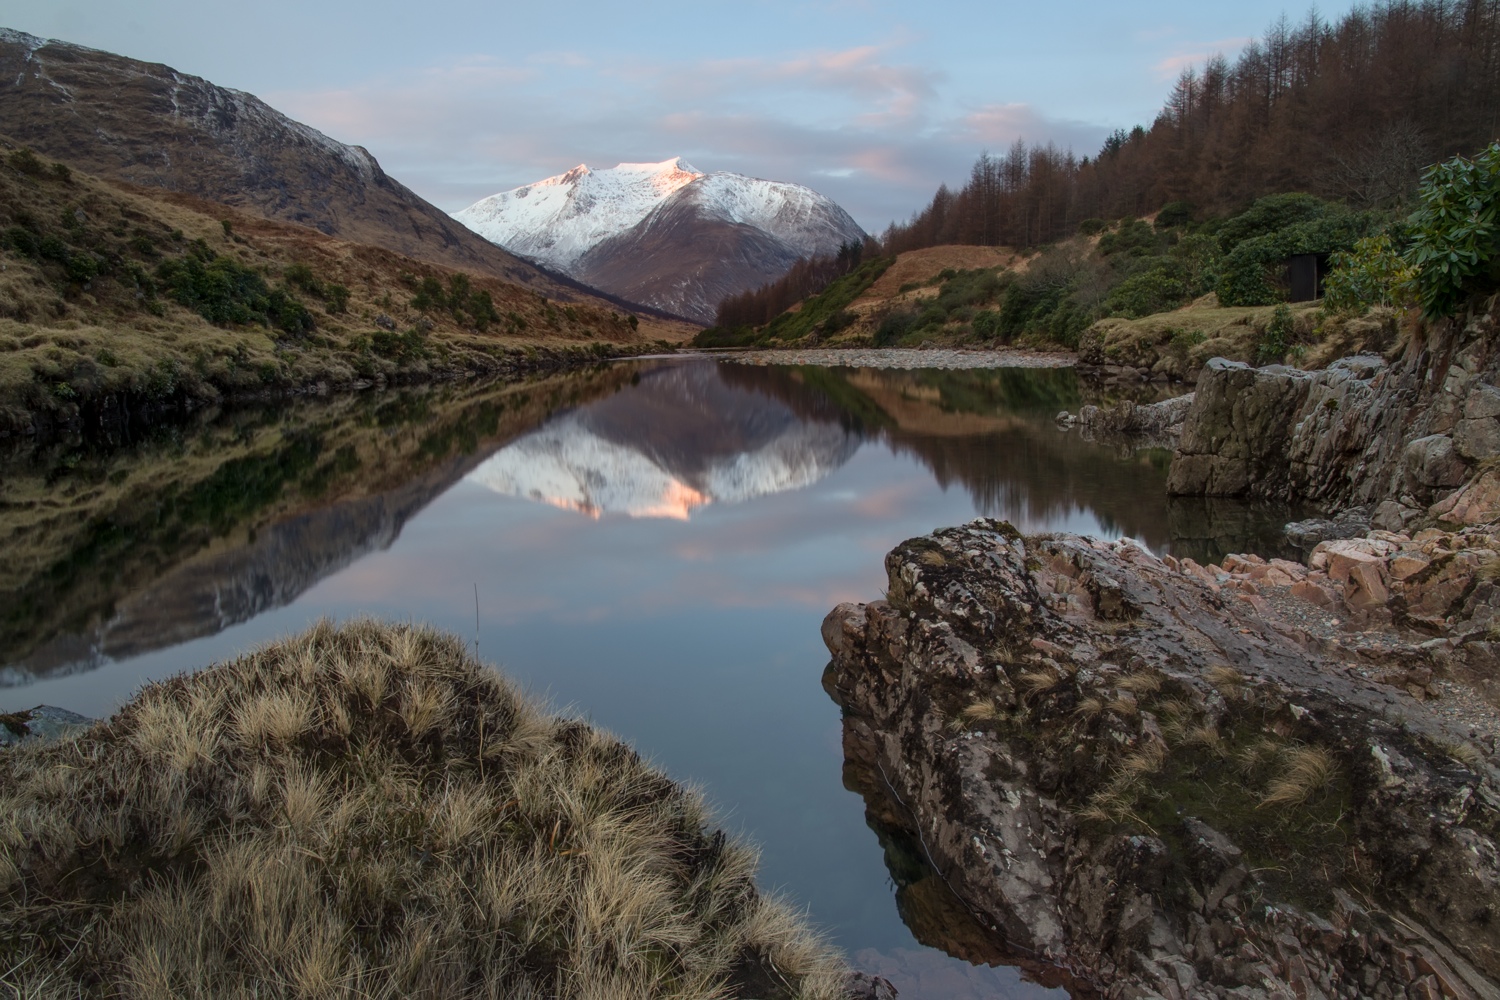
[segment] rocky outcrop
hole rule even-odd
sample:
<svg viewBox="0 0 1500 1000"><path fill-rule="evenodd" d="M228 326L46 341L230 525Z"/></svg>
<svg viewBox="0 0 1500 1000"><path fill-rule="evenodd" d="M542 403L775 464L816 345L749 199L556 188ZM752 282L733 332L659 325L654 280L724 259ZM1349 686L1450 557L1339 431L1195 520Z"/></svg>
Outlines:
<svg viewBox="0 0 1500 1000"><path fill-rule="evenodd" d="M1495 996L1500 967L1499 772L1492 750L1403 690L1342 670L1339 655L1263 613L1245 593L1125 541L1110 544L1068 535L1023 537L1007 524L984 520L905 542L887 557L888 600L835 608L823 625L832 658L824 685L843 708L846 769L876 815L902 817L930 863L981 923L1013 950L1109 997L1218 997Z"/></svg>
<svg viewBox="0 0 1500 1000"><path fill-rule="evenodd" d="M1427 505L1472 477L1476 466L1500 454L1500 352L1495 351L1498 299L1399 363L1389 364L1379 356L1357 355L1312 372L1276 365L1258 368L1220 358L1210 361L1200 378L1171 469L1167 489L1175 495L1249 496L1340 505L1397 501L1411 508Z"/></svg>
<svg viewBox="0 0 1500 1000"><path fill-rule="evenodd" d="M1122 400L1110 407L1084 405L1076 416L1066 411L1060 412L1055 420L1064 427L1077 427L1085 440L1124 444L1131 447L1175 447L1193 401L1193 393L1184 395L1148 404L1139 404L1130 400Z"/></svg>

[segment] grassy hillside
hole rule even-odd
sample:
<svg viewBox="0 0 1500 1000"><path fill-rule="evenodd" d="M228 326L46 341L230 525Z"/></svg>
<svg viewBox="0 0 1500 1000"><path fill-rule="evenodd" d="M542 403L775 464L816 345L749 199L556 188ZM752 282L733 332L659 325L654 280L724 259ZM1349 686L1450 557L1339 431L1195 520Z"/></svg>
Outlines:
<svg viewBox="0 0 1500 1000"><path fill-rule="evenodd" d="M379 248L342 241L300 226L273 222L188 197L111 185L0 141L0 432L25 428L36 416L64 421L142 402L170 405L237 395L527 370L564 360L643 351L659 337L681 336L675 329L595 306L563 304L499 279L428 265Z"/></svg>
<svg viewBox="0 0 1500 1000"><path fill-rule="evenodd" d="M841 995L843 966L799 919L755 889L755 854L709 826L703 805L613 737L542 711L469 656L461 640L422 628L365 622L314 629L221 666L148 686L117 715L72 739L8 749L0 758L0 791L10 820L0 832L0 990L23 997L406 998L607 998L704 997L831 1000Z"/></svg>
<svg viewBox="0 0 1500 1000"><path fill-rule="evenodd" d="M1401 228L1387 214L1355 211L1300 194L1268 197L1235 216L1197 221L1185 206L1149 219L1127 219L1090 226L1091 232L1027 255L986 247L930 247L871 262L761 328L705 330L695 342L706 345L898 347L943 346L1012 346L1078 350L1086 361L1154 369L1165 377L1187 377L1210 356L1221 355L1247 361L1312 363L1332 349L1384 349L1394 338L1394 316L1388 310L1373 317L1338 316L1307 306L1282 306L1281 264L1292 254L1348 250L1362 237Z"/></svg>

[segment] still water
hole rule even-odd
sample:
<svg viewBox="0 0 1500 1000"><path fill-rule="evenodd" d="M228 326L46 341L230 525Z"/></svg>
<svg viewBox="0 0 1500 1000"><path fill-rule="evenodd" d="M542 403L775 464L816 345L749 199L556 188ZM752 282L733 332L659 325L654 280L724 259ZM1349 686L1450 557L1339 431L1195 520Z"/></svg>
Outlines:
<svg viewBox="0 0 1500 1000"><path fill-rule="evenodd" d="M1089 400L1071 370L892 371L751 367L703 359L623 364L519 385L412 389L216 414L116 441L67 441L12 455L0 469L0 711L48 703L103 717L146 681L222 660L326 616L374 615L428 621L478 642L481 653L541 698L623 736L675 777L701 788L727 826L763 847L762 881L804 907L860 967L892 978L904 998L1058 996L1010 966L973 965L947 953L997 959L919 912L908 889L925 875L899 844L868 826L862 799L842 786L839 712L819 686L826 659L818 625L837 602L878 598L885 584L882 557L899 540L983 514L1008 518L1025 532L1060 530L1137 538L1152 548L1206 557L1260 547L1281 512L1202 503L1169 505L1164 494L1167 455L1093 444L1052 424L1054 413Z"/></svg>

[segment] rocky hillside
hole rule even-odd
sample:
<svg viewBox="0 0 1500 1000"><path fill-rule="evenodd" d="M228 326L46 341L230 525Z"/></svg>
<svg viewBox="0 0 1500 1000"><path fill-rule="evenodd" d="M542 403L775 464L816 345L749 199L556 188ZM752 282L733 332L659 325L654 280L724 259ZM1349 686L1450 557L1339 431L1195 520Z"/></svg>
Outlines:
<svg viewBox="0 0 1500 1000"><path fill-rule="evenodd" d="M863 243L866 234L836 203L800 185L767 181L726 172L700 173L679 158L653 164L623 164L601 171L581 165L566 173L491 196L454 215L458 219L496 243L621 298L709 324L722 298L758 287L780 276L799 258L835 254L843 243Z"/></svg>
<svg viewBox="0 0 1500 1000"><path fill-rule="evenodd" d="M294 222L349 241L385 248L416 259L530 284L555 296L572 294L529 264L485 241L385 173L368 150L341 143L278 112L251 94L225 88L165 66L0 28L0 133L73 167L101 177L227 204L270 219Z"/></svg>
<svg viewBox="0 0 1500 1000"><path fill-rule="evenodd" d="M1314 501L1325 505L1386 504L1391 527L1399 526L1500 458L1500 355L1494 334L1500 321L1500 298L1494 298L1456 321L1413 327L1392 363L1377 355L1354 355L1315 372L1274 365L1258 369L1219 358L1206 367L1187 417L1169 478L1168 490L1177 495L1245 496Z"/></svg>

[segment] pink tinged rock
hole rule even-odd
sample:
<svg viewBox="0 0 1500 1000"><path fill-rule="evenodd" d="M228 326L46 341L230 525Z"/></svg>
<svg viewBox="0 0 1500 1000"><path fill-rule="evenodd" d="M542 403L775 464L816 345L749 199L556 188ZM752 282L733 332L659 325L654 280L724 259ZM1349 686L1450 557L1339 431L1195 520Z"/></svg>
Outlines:
<svg viewBox="0 0 1500 1000"><path fill-rule="evenodd" d="M1279 558L1270 561L1271 567L1290 577L1293 581L1304 579L1308 573L1308 568L1299 563Z"/></svg>
<svg viewBox="0 0 1500 1000"><path fill-rule="evenodd" d="M1429 557L1412 553L1403 553L1394 557L1389 564L1389 573L1392 578L1403 582L1425 569L1432 562Z"/></svg>
<svg viewBox="0 0 1500 1000"><path fill-rule="evenodd" d="M1275 587L1287 587L1296 582L1294 578L1288 574L1277 568L1273 567L1266 572L1263 582L1267 585Z"/></svg>
<svg viewBox="0 0 1500 1000"><path fill-rule="evenodd" d="M1066 650L1062 647L1041 637L1031 639L1030 643L1031 647L1041 652L1045 655L1060 659L1066 658L1068 654Z"/></svg>
<svg viewBox="0 0 1500 1000"><path fill-rule="evenodd" d="M1359 609L1382 607L1389 601L1389 594L1380 567L1375 564L1367 562L1360 562L1352 565L1346 586L1345 599L1350 606Z"/></svg>
<svg viewBox="0 0 1500 1000"><path fill-rule="evenodd" d="M1334 601L1333 595L1315 582L1305 580L1292 585L1291 595L1320 607L1329 607Z"/></svg>

